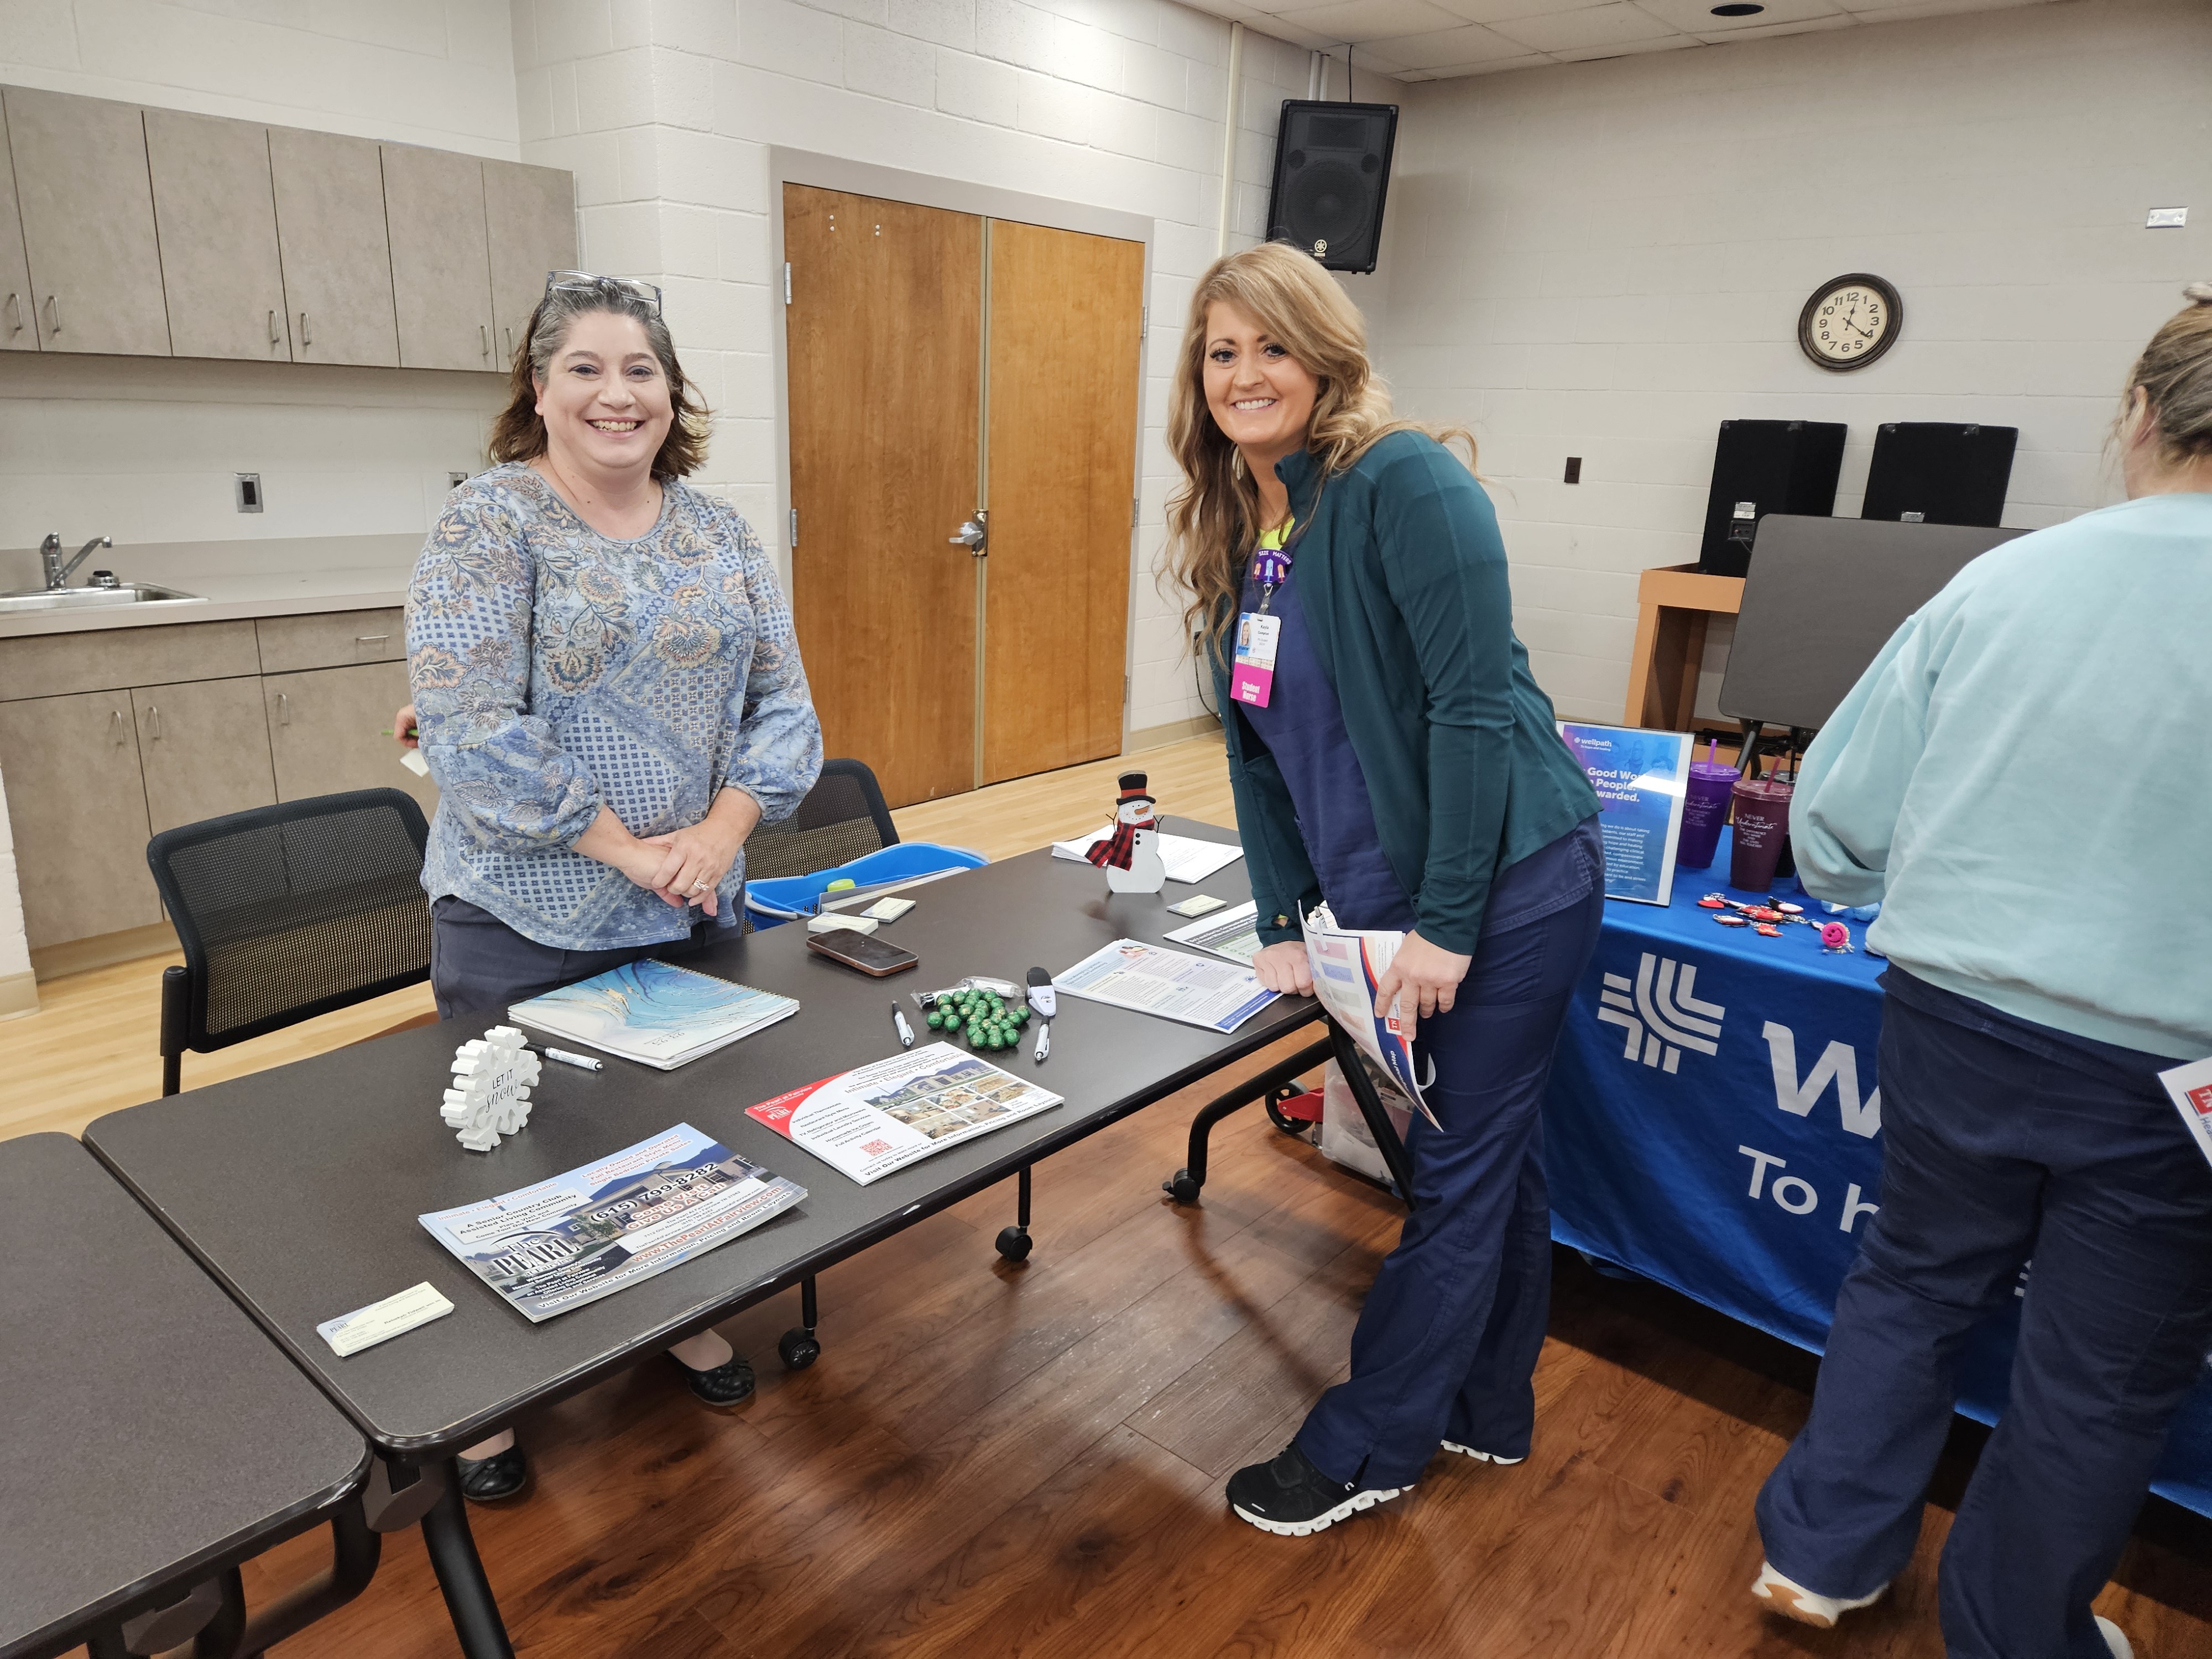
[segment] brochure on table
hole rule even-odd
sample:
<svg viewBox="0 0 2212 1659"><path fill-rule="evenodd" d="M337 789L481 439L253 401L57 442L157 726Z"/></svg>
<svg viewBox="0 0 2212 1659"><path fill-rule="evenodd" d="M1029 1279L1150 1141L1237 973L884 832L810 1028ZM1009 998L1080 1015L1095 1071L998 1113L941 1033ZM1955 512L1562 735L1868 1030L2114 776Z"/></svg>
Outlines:
<svg viewBox="0 0 2212 1659"><path fill-rule="evenodd" d="M1256 901L1249 901L1169 933L1164 936L1172 942L1187 944L1248 968L1262 946L1256 927Z"/></svg>
<svg viewBox="0 0 2212 1659"><path fill-rule="evenodd" d="M945 1042L937 1042L794 1090L748 1109L748 1115L863 1185L942 1150L1063 1103L1062 1097Z"/></svg>
<svg viewBox="0 0 2212 1659"><path fill-rule="evenodd" d="M1326 902L1301 918L1315 994L1364 1052L1376 1060L1433 1126L1441 1127L1423 1097L1425 1087L1434 1080L1433 1061L1421 1077L1400 1016L1403 999L1395 1000L1388 1014L1378 1017L1375 1012L1380 981L1404 942L1405 933L1392 930L1353 930L1339 928Z"/></svg>
<svg viewBox="0 0 2212 1659"><path fill-rule="evenodd" d="M1559 732L1600 799L1607 897L1663 906L1669 903L1692 740L1692 734L1559 721Z"/></svg>
<svg viewBox="0 0 2212 1659"><path fill-rule="evenodd" d="M1263 988L1249 969L1124 939L1110 944L1053 978L1055 990L1063 994L1159 1016L1228 1035L1276 999L1279 994Z"/></svg>
<svg viewBox="0 0 2212 1659"><path fill-rule="evenodd" d="M1200 882L1243 856L1240 844L1221 843L1163 833L1159 836L1159 848L1168 879L1189 884ZM1085 862L1089 849L1112 836L1111 824L1091 836L1053 843L1053 857Z"/></svg>
<svg viewBox="0 0 2212 1659"><path fill-rule="evenodd" d="M647 957L509 1007L509 1018L519 1024L659 1069L670 1070L796 1013L799 1001Z"/></svg>
<svg viewBox="0 0 2212 1659"><path fill-rule="evenodd" d="M2212 1057L2166 1070L2158 1076L2209 1162L2212 1160Z"/></svg>
<svg viewBox="0 0 2212 1659"><path fill-rule="evenodd" d="M437 1241L535 1323L665 1271L767 1221L805 1198L805 1189L736 1155L688 1124L683 1124L577 1170L472 1205L417 1217Z"/></svg>

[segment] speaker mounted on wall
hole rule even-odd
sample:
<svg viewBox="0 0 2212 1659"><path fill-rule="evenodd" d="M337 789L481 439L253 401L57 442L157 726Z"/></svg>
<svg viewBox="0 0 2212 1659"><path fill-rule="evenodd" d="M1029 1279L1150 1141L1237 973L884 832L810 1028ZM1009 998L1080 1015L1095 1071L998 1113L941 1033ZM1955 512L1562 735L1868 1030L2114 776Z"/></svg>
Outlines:
<svg viewBox="0 0 2212 1659"><path fill-rule="evenodd" d="M1282 104L1268 215L1268 240L1286 241L1310 254L1328 270L1367 274L1376 269L1398 114L1396 105L1285 99Z"/></svg>
<svg viewBox="0 0 2212 1659"><path fill-rule="evenodd" d="M1887 422L1878 428L1861 516L1865 519L1990 527L2000 525L2019 434L2015 427L1943 422Z"/></svg>
<svg viewBox="0 0 2212 1659"><path fill-rule="evenodd" d="M1759 521L1770 513L1815 516L1832 515L1847 430L1845 423L1779 420L1728 420L1720 423L1698 570L1707 574L1741 578L1747 569Z"/></svg>

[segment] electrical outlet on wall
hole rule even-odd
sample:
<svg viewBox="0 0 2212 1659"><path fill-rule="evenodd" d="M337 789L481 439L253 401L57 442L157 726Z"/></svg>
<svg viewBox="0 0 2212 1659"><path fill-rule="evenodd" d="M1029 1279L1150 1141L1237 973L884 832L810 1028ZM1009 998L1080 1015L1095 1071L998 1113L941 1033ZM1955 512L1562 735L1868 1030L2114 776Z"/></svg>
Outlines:
<svg viewBox="0 0 2212 1659"><path fill-rule="evenodd" d="M448 471L447 477L449 490L459 488L468 481L470 474L462 471Z"/></svg>

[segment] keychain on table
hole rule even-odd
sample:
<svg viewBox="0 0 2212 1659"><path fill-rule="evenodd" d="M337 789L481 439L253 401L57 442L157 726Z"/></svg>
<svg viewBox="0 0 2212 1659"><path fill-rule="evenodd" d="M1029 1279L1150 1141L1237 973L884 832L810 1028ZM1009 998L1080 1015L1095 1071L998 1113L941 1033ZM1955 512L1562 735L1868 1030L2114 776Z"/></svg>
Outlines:
<svg viewBox="0 0 2212 1659"><path fill-rule="evenodd" d="M1230 692L1231 701L1263 708L1269 706L1281 627L1280 618L1271 614L1273 595L1289 576L1296 549L1316 518L1321 498L1318 491L1311 509L1280 547L1260 546L1253 556L1252 574L1262 593L1258 611L1240 612L1237 621Z"/></svg>

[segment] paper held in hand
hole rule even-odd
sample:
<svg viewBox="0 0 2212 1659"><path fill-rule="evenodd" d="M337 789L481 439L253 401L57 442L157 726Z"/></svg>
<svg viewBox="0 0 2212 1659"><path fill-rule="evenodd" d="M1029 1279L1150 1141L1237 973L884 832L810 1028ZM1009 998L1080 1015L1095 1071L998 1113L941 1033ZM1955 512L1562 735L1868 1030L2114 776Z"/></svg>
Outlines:
<svg viewBox="0 0 2212 1659"><path fill-rule="evenodd" d="M1389 1015L1378 1017L1374 1012L1379 980L1386 972L1406 937L1402 932L1386 930L1347 930L1338 927L1326 902L1301 918L1316 994L1364 1052L1376 1060L1433 1126L1442 1128L1422 1092L1435 1078L1432 1060L1427 1079L1418 1078L1410 1039L1405 1034L1399 1015L1403 999L1394 1002Z"/></svg>
<svg viewBox="0 0 2212 1659"><path fill-rule="evenodd" d="M937 1042L792 1091L746 1109L747 1114L863 1185L932 1154L1062 1103L1062 1097L945 1042Z"/></svg>
<svg viewBox="0 0 2212 1659"><path fill-rule="evenodd" d="M2212 1057L2164 1071L2158 1075L2208 1161L2212 1161Z"/></svg>
<svg viewBox="0 0 2212 1659"><path fill-rule="evenodd" d="M1168 879L1180 883L1194 884L1204 880L1243 856L1240 844L1221 843L1163 833L1159 836L1159 848ZM1053 843L1054 858L1084 862L1091 848L1111 837L1111 824L1091 836Z"/></svg>

